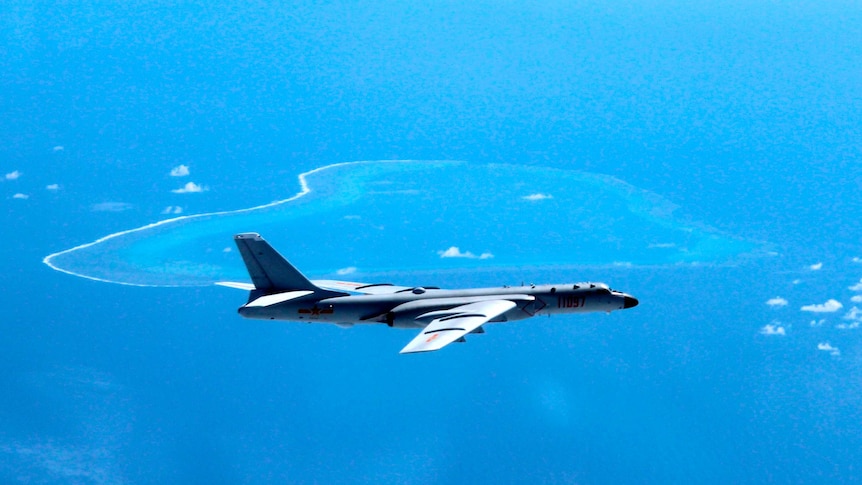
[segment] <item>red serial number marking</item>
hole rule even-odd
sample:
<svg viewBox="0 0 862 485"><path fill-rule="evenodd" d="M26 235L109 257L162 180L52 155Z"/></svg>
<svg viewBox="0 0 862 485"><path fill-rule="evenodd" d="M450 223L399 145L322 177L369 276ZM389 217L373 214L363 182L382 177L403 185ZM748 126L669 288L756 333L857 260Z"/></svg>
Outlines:
<svg viewBox="0 0 862 485"><path fill-rule="evenodd" d="M585 306L585 297L569 296L558 296L558 308L577 308Z"/></svg>

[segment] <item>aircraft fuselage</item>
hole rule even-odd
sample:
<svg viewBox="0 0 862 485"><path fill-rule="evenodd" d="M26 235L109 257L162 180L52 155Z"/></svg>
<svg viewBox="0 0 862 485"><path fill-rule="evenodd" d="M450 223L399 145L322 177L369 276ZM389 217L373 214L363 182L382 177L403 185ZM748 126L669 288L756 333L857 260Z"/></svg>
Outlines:
<svg viewBox="0 0 862 485"><path fill-rule="evenodd" d="M225 286L250 290L247 303L237 310L244 318L314 322L328 322L340 325L367 324L385 324L392 327L421 329L418 335L402 349L400 353L418 353L438 350L454 342L464 342L467 334L484 333L483 324L524 319L539 315L610 311L635 307L639 301L628 294L612 290L602 283L584 283L447 290L435 288L395 286L388 284L372 284L331 280L310 281L256 233L235 234L234 240L253 283L221 282Z"/></svg>
<svg viewBox="0 0 862 485"><path fill-rule="evenodd" d="M253 299L239 309L239 313L246 318L347 324L364 323L384 323L394 327L415 328L424 326L427 322L416 320L417 316L437 310L443 310L470 302L503 299L514 301L517 306L492 321L500 322L524 319L540 315L610 311L632 307L637 304L637 300L627 294L612 290L602 283L557 284L450 290L415 288L389 294L354 295L338 296L321 299L314 294L293 291L264 296L267 300Z"/></svg>

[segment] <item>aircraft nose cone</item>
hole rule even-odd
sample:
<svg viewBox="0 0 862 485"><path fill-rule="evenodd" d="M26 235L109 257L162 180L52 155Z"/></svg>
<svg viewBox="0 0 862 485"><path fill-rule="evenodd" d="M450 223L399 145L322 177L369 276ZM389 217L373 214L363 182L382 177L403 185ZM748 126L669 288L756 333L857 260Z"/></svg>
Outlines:
<svg viewBox="0 0 862 485"><path fill-rule="evenodd" d="M635 298L628 295L624 297L624 309L626 309L634 307L638 305L639 301Z"/></svg>

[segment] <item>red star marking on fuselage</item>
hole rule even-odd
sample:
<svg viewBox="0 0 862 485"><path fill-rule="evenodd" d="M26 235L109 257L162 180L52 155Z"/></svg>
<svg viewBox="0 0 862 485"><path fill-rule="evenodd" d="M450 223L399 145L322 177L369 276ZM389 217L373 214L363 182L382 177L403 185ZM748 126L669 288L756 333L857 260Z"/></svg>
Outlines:
<svg viewBox="0 0 862 485"><path fill-rule="evenodd" d="M331 309L321 309L316 305L309 309L299 309L298 312L300 314L310 315L312 317L318 317L322 314L331 314L335 312Z"/></svg>

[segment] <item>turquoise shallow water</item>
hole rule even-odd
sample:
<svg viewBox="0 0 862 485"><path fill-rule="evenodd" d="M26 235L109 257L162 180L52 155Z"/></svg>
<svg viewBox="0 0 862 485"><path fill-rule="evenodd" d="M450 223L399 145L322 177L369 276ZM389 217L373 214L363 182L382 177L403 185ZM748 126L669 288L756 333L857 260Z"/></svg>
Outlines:
<svg viewBox="0 0 862 485"><path fill-rule="evenodd" d="M233 248L232 235L241 232L259 232L304 272L314 276L368 276L395 271L421 271L494 268L628 265L632 266L719 263L760 249L757 244L730 236L676 216L676 206L657 195L615 178L593 173L502 164L474 164L456 161L380 161L337 164L300 175L297 196L248 209L181 217L108 236L97 242L49 256L46 260L56 268L89 278L136 285L204 285L223 280L247 280L246 272Z"/></svg>

